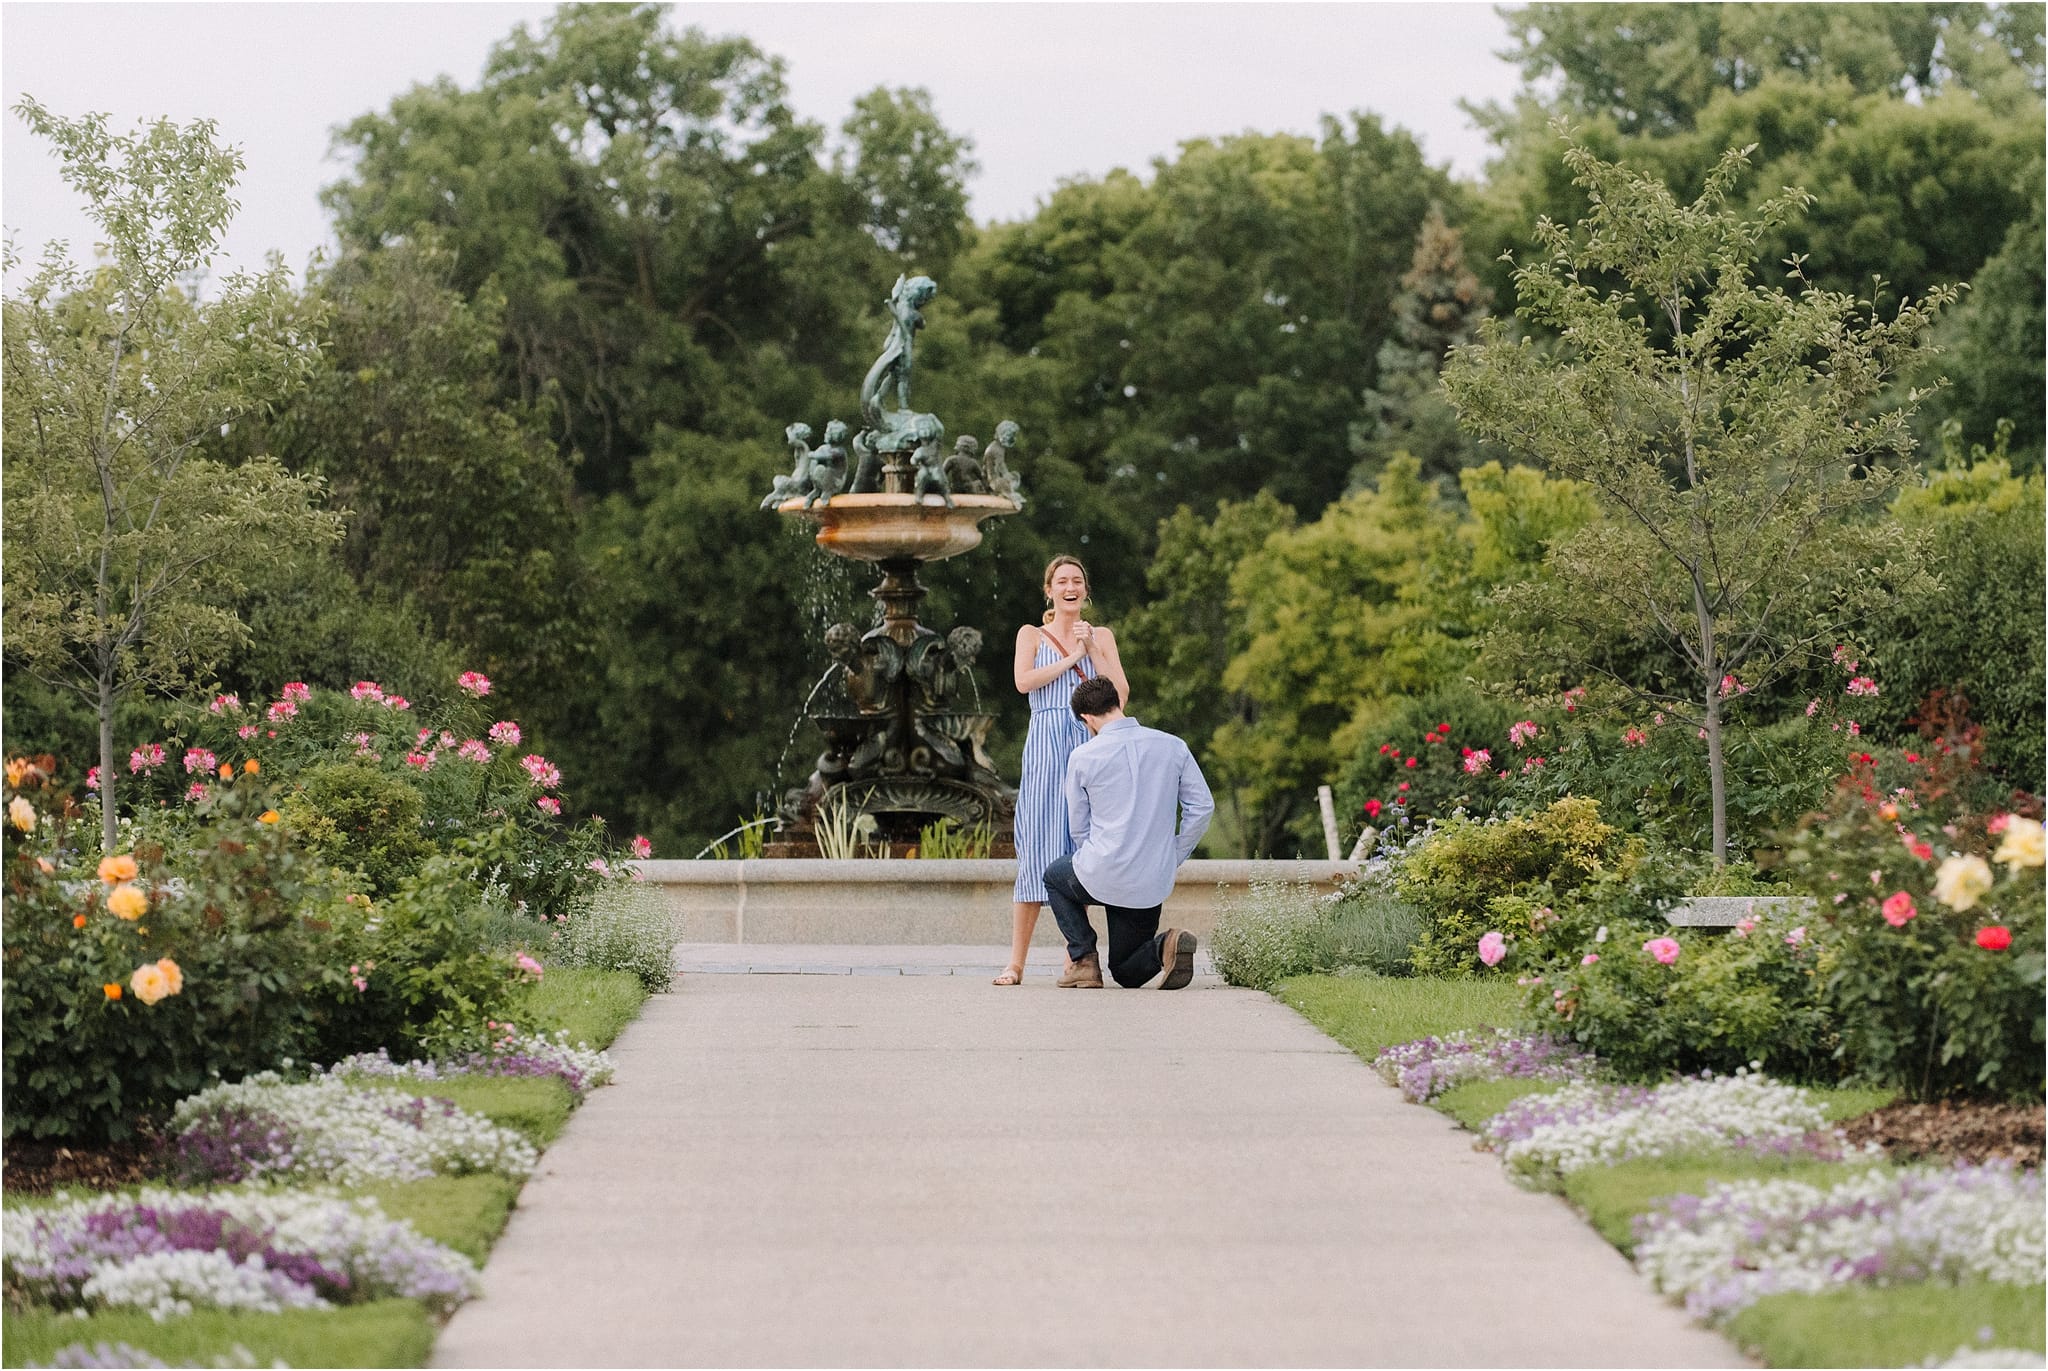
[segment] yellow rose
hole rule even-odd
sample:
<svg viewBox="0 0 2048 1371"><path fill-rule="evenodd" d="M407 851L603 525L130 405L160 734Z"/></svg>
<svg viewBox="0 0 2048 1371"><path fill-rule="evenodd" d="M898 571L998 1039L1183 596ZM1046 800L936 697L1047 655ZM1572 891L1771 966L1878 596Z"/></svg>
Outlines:
<svg viewBox="0 0 2048 1371"><path fill-rule="evenodd" d="M16 796L8 804L8 819L16 829L24 833L33 831L37 823L37 814L32 804L23 797Z"/></svg>
<svg viewBox="0 0 2048 1371"><path fill-rule="evenodd" d="M148 904L146 895L136 885L124 883L114 887L109 893L107 901L108 909L119 918L132 921L140 918L147 912Z"/></svg>
<svg viewBox="0 0 2048 1371"><path fill-rule="evenodd" d="M1979 856L1958 854L1947 857L1937 869L1934 886L1936 897L1953 909L1965 911L1975 906L1982 895L1992 888L1994 881L1989 865Z"/></svg>
<svg viewBox="0 0 2048 1371"><path fill-rule="evenodd" d="M103 858L98 867L98 874L101 880L110 885L133 880L138 873L138 864L133 856L124 854Z"/></svg>
<svg viewBox="0 0 2048 1371"><path fill-rule="evenodd" d="M2040 821L2013 815L2008 819L2003 842L1994 855L1994 860L2016 867L2040 867L2044 865L2044 828Z"/></svg>
<svg viewBox="0 0 2048 1371"><path fill-rule="evenodd" d="M182 970L174 960L167 957L161 959L155 964L158 970L165 976L169 994L175 995L181 992L183 985Z"/></svg>
<svg viewBox="0 0 2048 1371"><path fill-rule="evenodd" d="M130 978L129 987L137 998L146 1005L153 1005L172 993L168 978L159 966L152 963L137 968Z"/></svg>

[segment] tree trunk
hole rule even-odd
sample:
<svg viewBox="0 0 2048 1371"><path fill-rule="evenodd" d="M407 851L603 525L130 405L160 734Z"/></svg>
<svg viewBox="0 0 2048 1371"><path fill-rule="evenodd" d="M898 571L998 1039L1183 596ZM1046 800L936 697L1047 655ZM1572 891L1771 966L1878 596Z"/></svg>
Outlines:
<svg viewBox="0 0 2048 1371"><path fill-rule="evenodd" d="M117 842L113 726L114 704L114 684L110 673L103 669L99 679L98 717L99 729L99 796L102 813L103 855L114 855Z"/></svg>
<svg viewBox="0 0 2048 1371"><path fill-rule="evenodd" d="M1712 851L1713 865L1717 871L1725 868L1727 860L1727 824L1725 763L1723 745L1719 682L1711 682L1707 694L1705 713L1705 725L1710 777L1712 817Z"/></svg>

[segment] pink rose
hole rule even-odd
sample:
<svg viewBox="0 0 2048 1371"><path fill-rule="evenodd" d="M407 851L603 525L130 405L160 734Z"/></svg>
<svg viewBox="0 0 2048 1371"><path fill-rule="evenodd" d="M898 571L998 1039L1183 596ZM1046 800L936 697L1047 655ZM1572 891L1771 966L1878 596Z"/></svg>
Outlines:
<svg viewBox="0 0 2048 1371"><path fill-rule="evenodd" d="M1886 922L1895 928L1902 927L1916 916L1918 911L1910 894L1902 890L1896 892L1885 900L1881 907L1881 912Z"/></svg>
<svg viewBox="0 0 2048 1371"><path fill-rule="evenodd" d="M1643 950L1653 956L1659 963L1667 965L1675 963L1680 953L1680 945L1675 939L1668 937L1660 937L1646 941L1643 945Z"/></svg>
<svg viewBox="0 0 2048 1371"><path fill-rule="evenodd" d="M1488 931L1478 941L1477 950L1479 958L1485 966L1492 967L1497 965L1504 959L1507 950L1505 937L1499 931Z"/></svg>

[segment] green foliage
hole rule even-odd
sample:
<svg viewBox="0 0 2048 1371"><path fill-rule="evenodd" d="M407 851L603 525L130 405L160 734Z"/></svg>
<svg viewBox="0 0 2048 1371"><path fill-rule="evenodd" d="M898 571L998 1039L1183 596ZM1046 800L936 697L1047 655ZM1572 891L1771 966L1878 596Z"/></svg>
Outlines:
<svg viewBox="0 0 2048 1371"><path fill-rule="evenodd" d="M537 1148L544 1149L558 1137L578 1101L574 1093L559 1077L461 1076L430 1083L375 1079L371 1084L393 1088L407 1094L450 1101L460 1109L517 1131Z"/></svg>
<svg viewBox="0 0 2048 1371"><path fill-rule="evenodd" d="M546 1033L566 1032L571 1043L598 1049L609 1047L621 1031L639 1014L648 993L638 977L628 972L556 968L538 982L516 987L509 1012L522 1027Z"/></svg>
<svg viewBox="0 0 2048 1371"><path fill-rule="evenodd" d="M1458 351L1443 378L1462 419L1476 433L1592 487L1610 518L1584 528L1549 554L1550 577L1502 592L1507 621L1488 642L1491 665L1510 680L1600 680L1703 731L1710 776L1713 856L1725 861L1728 840L1722 702L1734 683L1752 690L1842 638L1842 627L1924 581L1915 544L1891 523L1850 518L1898 486L1902 473L1881 463L1911 454L1908 420L1916 395L1875 416L1868 412L1953 292L1944 286L1883 316L1850 296L1810 286L1794 262L1798 296L1751 279L1764 237L1810 199L1789 189L1746 216L1728 207L1748 154L1730 150L1714 166L1697 201L1683 205L1663 183L1571 143L1563 159L1594 206L1576 232L1547 221L1536 230L1542 256L1515 271L1521 318L1558 331L1557 347L1540 347L1494 322L1481 344Z"/></svg>
<svg viewBox="0 0 2048 1371"><path fill-rule="evenodd" d="M1848 1285L1813 1294L1787 1293L1766 1296L1734 1315L1726 1328L1731 1339L1772 1367L1899 1366L1939 1364L1962 1353L1992 1348L2041 1352L2048 1347L2048 1293L2039 1284L2032 1287L1977 1283L1954 1286L1930 1283L1883 1286Z"/></svg>
<svg viewBox="0 0 2048 1371"><path fill-rule="evenodd" d="M298 835L308 850L330 865L354 869L374 895L388 892L436 849L420 832L424 803L419 790L401 777L360 762L336 762L313 765L297 775L295 789L280 802L280 814L289 829Z"/></svg>
<svg viewBox="0 0 2048 1371"><path fill-rule="evenodd" d="M1562 1087L1560 1083L1516 1078L1485 1080L1470 1080L1454 1086L1428 1101L1432 1107L1448 1115L1468 1130L1478 1132L1486 1122L1504 1110L1515 1100L1527 1095L1553 1092Z"/></svg>
<svg viewBox="0 0 2048 1371"><path fill-rule="evenodd" d="M1987 816L1964 803L1968 750L1943 741L1933 755L1915 764L1890 753L1859 766L1844 780L1828 809L1785 838L1786 878L1818 901L1829 961L1822 987L1846 1068L1863 1081L1899 1087L1916 1100L1962 1095L2033 1099L2042 1091L2044 904L2038 821L2004 815L2007 837L1991 834ZM1987 947L1978 941L1993 928L2009 945Z"/></svg>
<svg viewBox="0 0 2048 1371"><path fill-rule="evenodd" d="M2043 664L2048 657L2043 628L2044 485L2040 475L2015 478L2002 460L1988 459L1966 467L1954 466L1930 474L1922 485L1904 488L1893 505L1900 523L1923 537L1933 550L1930 566L1940 586L1901 603L1870 635L1872 664L1884 693L1868 706L1872 720L1896 737L1936 690L1963 697L1984 728L1980 760L2010 784L2039 793L2044 789Z"/></svg>
<svg viewBox="0 0 2048 1371"><path fill-rule="evenodd" d="M1415 911L1399 898L1384 875L1368 874L1351 883L1334 897L1306 885L1254 882L1247 892L1224 902L1209 942L1217 970L1229 983L1268 991L1287 977L1358 969L1381 975L1405 975L1419 926Z"/></svg>
<svg viewBox="0 0 2048 1371"><path fill-rule="evenodd" d="M914 855L926 859L983 859L989 856L994 844L994 832L986 822L969 829L963 829L949 817L941 819L921 829Z"/></svg>
<svg viewBox="0 0 2048 1371"><path fill-rule="evenodd" d="M211 122L148 124L132 135L110 134L103 116L64 120L26 98L14 108L30 128L55 144L66 183L85 197L87 215L103 234L108 263L83 272L54 243L22 290L4 303L5 593L9 608L5 653L46 682L85 695L98 711L100 774L111 804L117 784L113 727L117 701L144 687L177 687L205 670L248 634L236 603L279 546L296 549L338 537L339 520L312 507L320 487L261 456L232 467L197 455L202 442L300 385L315 357L280 263L256 279L237 274L210 303L189 296L183 278L207 265L230 220L240 155L215 144ZM111 852L115 838L110 806L101 842Z"/></svg>
<svg viewBox="0 0 2048 1371"><path fill-rule="evenodd" d="M168 1365L210 1366L231 1348L245 1348L256 1365L344 1367L419 1367L427 1364L438 1328L436 1318L418 1301L392 1299L328 1309L257 1313L205 1308L162 1322L141 1310L105 1310L81 1320L66 1312L11 1310L0 1332L8 1365L55 1365L57 1353L75 1344L126 1343L149 1352Z"/></svg>
<svg viewBox="0 0 2048 1371"><path fill-rule="evenodd" d="M1429 1036L1440 1036L1468 1029L1509 1025L1518 1019L1520 990L1504 981L1426 977L1394 978L1366 976L1306 976L1283 981L1272 992L1326 1033L1369 1063L1385 1048Z"/></svg>
<svg viewBox="0 0 2048 1371"><path fill-rule="evenodd" d="M1464 976L1478 971L1477 942L1490 929L1510 938L1534 938L1554 928L1554 905L1603 875L1625 880L1641 859L1643 848L1601 820L1597 802L1577 797L1560 800L1539 812L1486 822L1454 817L1408 851L1397 870L1396 888L1421 914L1425 934L1415 952L1414 968L1422 976Z"/></svg>
<svg viewBox="0 0 2048 1371"><path fill-rule="evenodd" d="M554 925L542 950L551 976L561 967L632 974L649 994L667 991L672 983L677 927L674 913L661 891L625 880L606 882L588 906Z"/></svg>
<svg viewBox="0 0 2048 1371"><path fill-rule="evenodd" d="M348 952L360 930L337 890L278 826L257 819L268 800L264 788L246 782L214 803L205 831L189 848L167 854L160 846L137 851L146 909L135 919L117 917L109 908L109 890L77 848L78 829L50 813L29 833L7 828L4 980L5 1134L93 1141L127 1136L137 1120L162 1115L178 1100L215 1081L275 1067L283 1059L312 1060L332 1038L345 1004ZM133 976L162 959L175 963L183 988L151 1005L143 1002Z"/></svg>
<svg viewBox="0 0 2048 1371"><path fill-rule="evenodd" d="M368 913L351 956L363 969L369 987L357 995L337 1033L344 1040L325 1049L333 1057L384 1047L395 1056L429 1056L469 1044L487 1018L505 1018L513 984L506 958L485 950L486 911L474 865L460 858L437 854L427 860L383 901L360 906Z"/></svg>

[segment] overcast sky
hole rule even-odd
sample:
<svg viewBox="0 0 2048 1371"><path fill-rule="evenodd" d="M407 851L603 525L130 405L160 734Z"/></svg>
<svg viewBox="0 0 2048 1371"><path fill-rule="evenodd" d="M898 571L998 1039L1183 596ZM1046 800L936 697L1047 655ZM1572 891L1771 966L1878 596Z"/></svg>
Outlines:
<svg viewBox="0 0 2048 1371"><path fill-rule="evenodd" d="M1314 133L1320 114L1368 110L1417 134L1430 160L1476 176L1487 148L1456 102L1508 98L1516 72L1493 54L1506 45L1505 24L1484 3L979 3L678 3L671 22L745 36L786 61L790 100L800 114L835 129L857 95L879 84L926 86L945 125L974 139L981 172L970 185L972 213L980 220L1026 217L1062 177L1102 175L1119 166L1142 172L1186 138L1251 130ZM70 240L75 260L87 256L93 235L47 149L10 110L24 93L64 116L102 110L123 130L142 117L211 118L246 157L238 214L215 271L255 265L273 248L296 270L331 236L316 193L343 171L328 155L332 128L442 74L474 88L489 48L523 21L538 27L552 5L493 3L0 3L0 83L8 110L0 143L0 224L31 259L51 237Z"/></svg>

